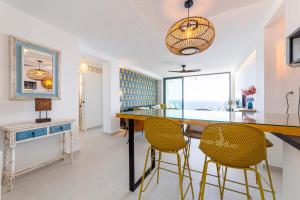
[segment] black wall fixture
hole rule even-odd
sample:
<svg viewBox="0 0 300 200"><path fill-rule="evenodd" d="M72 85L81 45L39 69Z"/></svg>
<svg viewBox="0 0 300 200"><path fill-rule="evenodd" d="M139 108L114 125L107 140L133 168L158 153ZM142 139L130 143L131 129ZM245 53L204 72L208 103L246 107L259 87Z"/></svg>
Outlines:
<svg viewBox="0 0 300 200"><path fill-rule="evenodd" d="M287 38L287 47L286 51L287 55L286 54L287 64L293 67L300 67L300 26L296 31L289 36Z"/></svg>

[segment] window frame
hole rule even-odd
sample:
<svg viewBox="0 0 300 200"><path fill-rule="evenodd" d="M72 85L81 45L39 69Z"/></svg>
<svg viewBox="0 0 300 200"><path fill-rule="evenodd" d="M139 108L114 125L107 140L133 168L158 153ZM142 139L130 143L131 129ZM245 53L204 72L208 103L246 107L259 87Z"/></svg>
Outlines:
<svg viewBox="0 0 300 200"><path fill-rule="evenodd" d="M163 103L166 104L166 81L168 80L177 79L181 79L182 81L182 108L184 111L184 78L187 77L193 77L198 76L196 77L205 76L217 75L224 74L228 74L229 78L229 94L229 98L228 100L232 98L232 81L231 72L222 72L218 73L213 73L205 74L193 75L181 76L169 77L163 78Z"/></svg>

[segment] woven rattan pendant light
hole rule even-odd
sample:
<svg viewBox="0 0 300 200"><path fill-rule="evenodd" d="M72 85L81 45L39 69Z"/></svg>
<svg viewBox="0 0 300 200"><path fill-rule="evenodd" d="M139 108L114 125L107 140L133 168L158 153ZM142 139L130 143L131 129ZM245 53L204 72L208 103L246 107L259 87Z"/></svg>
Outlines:
<svg viewBox="0 0 300 200"><path fill-rule="evenodd" d="M40 69L40 66L43 61L39 60L37 60L37 61L39 65L38 69L30 69L26 71L26 73L27 77L33 80L40 81L46 78L47 77L51 76L51 75L48 71Z"/></svg>
<svg viewBox="0 0 300 200"><path fill-rule="evenodd" d="M201 17L189 17L189 10L193 5L193 0L187 0L184 5L188 10L188 17L178 21L171 27L167 33L166 38L166 45L169 50L173 53L177 55L193 55L202 52L210 47L215 37L215 30L213 25L208 19Z"/></svg>

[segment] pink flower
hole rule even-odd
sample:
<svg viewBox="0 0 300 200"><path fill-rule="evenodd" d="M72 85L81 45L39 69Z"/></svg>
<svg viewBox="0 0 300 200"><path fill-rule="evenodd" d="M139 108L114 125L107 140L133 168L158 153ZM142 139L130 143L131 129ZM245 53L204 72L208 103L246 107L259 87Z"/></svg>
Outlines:
<svg viewBox="0 0 300 200"><path fill-rule="evenodd" d="M251 86L247 89L242 90L242 95L249 96L250 95L254 95L256 92L256 87L252 85L253 86Z"/></svg>
<svg viewBox="0 0 300 200"><path fill-rule="evenodd" d="M254 95L256 92L256 87L252 85L253 86L250 86L249 90L248 90L250 95Z"/></svg>

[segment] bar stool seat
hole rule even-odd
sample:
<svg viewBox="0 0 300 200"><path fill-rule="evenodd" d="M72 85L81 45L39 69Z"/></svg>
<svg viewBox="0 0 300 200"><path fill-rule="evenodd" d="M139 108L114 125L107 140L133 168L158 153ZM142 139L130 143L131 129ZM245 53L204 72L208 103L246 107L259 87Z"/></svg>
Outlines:
<svg viewBox="0 0 300 200"><path fill-rule="evenodd" d="M191 190L192 196L194 199L194 193L192 180L187 149L188 145L182 133L182 126L178 123L174 121L168 119L156 117L153 117L145 120L145 137L150 145L147 151L141 185L138 199L140 200L143 192L145 192L155 174L157 174L157 185L159 181L160 170L163 170L177 174L179 178L180 200L184 200L188 191ZM147 164L149 157L150 151L154 151L158 151L158 160L155 159L155 156L151 158L158 162L158 166L152 175L145 187L144 186L145 177ZM167 154L174 154L177 158L177 164L170 163L162 160L162 153ZM167 164L177 165L178 171L176 172L165 168L160 166L160 162ZM183 189L183 178L185 177L189 179L189 183L184 193ZM181 161L181 156L179 155L179 151L183 151L183 155L184 163L182 168ZM184 169L187 168L188 172L187 176L184 175Z"/></svg>
<svg viewBox="0 0 300 200"><path fill-rule="evenodd" d="M184 132L184 135L189 138L196 139L201 139L201 137L202 133L205 128L200 126L199 125L196 131L196 126L190 126L189 124ZM273 143L266 138L266 147L269 148L274 146Z"/></svg>
<svg viewBox="0 0 300 200"><path fill-rule="evenodd" d="M256 167L259 163L265 162L268 174L269 188L271 193L274 200L276 199L275 192L273 185L270 171L267 158L267 153L266 149L268 145L273 147L273 145L269 140L269 144L267 144L268 141L265 137L264 132L260 131L260 130L250 126L239 124L221 124L213 124L209 126L203 131L201 141L199 147L206 156L205 159L202 178L200 185L199 200L203 200L204 197L207 173L209 164L215 164L217 168L218 185L214 185L220 188L219 189L221 199L223 199L225 189L242 194L246 195L247 199L252 199L250 195L247 172L251 171L255 173L257 186L260 192L261 199L265 200L264 192L268 191L263 188L261 180L261 176ZM233 168L244 171L245 185L246 192L242 192L225 187L225 183L227 182L227 168ZM225 174L223 178L222 185L219 171L220 167L225 167ZM250 167L255 165L255 168Z"/></svg>

